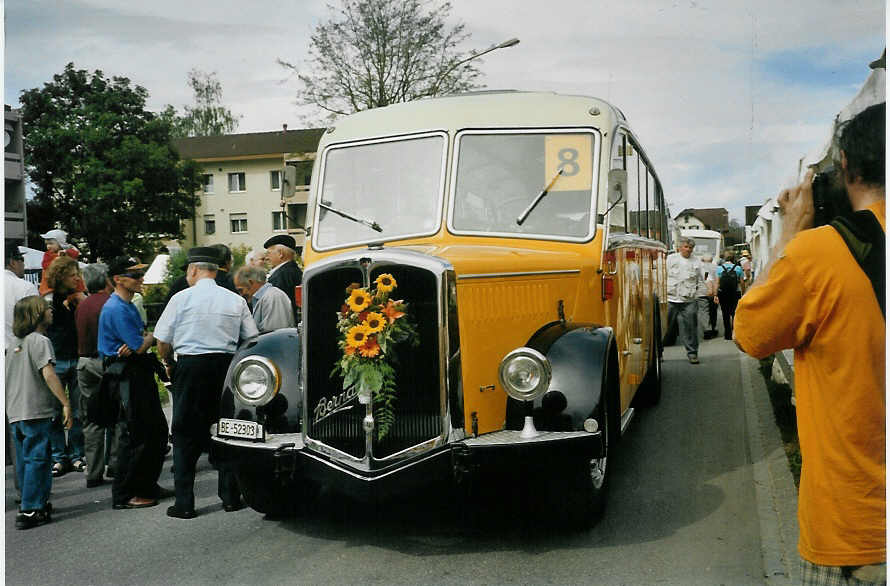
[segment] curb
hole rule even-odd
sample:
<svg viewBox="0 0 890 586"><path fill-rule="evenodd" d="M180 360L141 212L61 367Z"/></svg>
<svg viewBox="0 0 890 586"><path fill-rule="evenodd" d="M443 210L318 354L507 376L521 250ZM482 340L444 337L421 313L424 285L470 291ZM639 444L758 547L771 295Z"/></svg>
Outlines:
<svg viewBox="0 0 890 586"><path fill-rule="evenodd" d="M778 429L774 422L774 418L765 383L758 369L758 361L741 353L739 362L745 403L745 415L748 439L749 456L752 463L758 519L759 517L765 584L800 584L799 557L797 551L798 529L797 514L797 492Z"/></svg>

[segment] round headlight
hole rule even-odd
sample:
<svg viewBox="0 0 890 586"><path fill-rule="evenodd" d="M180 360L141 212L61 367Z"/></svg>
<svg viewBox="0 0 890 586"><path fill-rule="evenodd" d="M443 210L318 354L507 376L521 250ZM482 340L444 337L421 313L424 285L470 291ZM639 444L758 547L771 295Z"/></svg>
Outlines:
<svg viewBox="0 0 890 586"><path fill-rule="evenodd" d="M513 398L522 401L532 401L547 391L551 378L551 365L545 356L536 350L526 347L522 347L512 351L505 356L499 367L499 380L507 394Z"/></svg>
<svg viewBox="0 0 890 586"><path fill-rule="evenodd" d="M277 367L268 359L258 356L249 356L239 361L233 371L233 386L236 393L243 402L253 405L262 405L268 403L279 390L280 378Z"/></svg>

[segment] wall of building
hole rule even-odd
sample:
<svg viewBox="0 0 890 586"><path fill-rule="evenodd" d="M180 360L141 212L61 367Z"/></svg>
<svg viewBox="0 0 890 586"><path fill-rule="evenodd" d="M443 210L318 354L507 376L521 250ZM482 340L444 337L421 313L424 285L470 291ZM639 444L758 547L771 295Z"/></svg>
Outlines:
<svg viewBox="0 0 890 586"><path fill-rule="evenodd" d="M234 246L244 245L253 249L261 247L264 241L273 235L291 233L297 241L297 246L302 246L302 231L296 229L293 221L279 215L277 226L272 212L281 214L281 175L275 184L272 180L272 172L281 173L285 163L285 154L280 154L232 160L197 161L206 175L212 176L212 186L200 192L200 205L195 210L195 231L193 243L200 246L218 243ZM295 220L306 202L307 189L298 189L294 197L287 199L287 211ZM243 185L231 185L231 174L244 174L234 181L240 184L243 177ZM188 225L186 232L188 236L192 228Z"/></svg>
<svg viewBox="0 0 890 586"><path fill-rule="evenodd" d="M679 217L676 221L681 229L706 229L705 225L697 218L694 216L685 216Z"/></svg>

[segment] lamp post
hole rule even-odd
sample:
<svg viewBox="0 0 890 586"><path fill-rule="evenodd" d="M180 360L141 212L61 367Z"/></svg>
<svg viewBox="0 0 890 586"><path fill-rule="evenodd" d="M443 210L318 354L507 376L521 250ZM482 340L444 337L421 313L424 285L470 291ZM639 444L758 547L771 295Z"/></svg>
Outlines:
<svg viewBox="0 0 890 586"><path fill-rule="evenodd" d="M438 92L439 84L454 70L461 65L498 49L511 47L519 44L520 40L517 38L512 38L497 44L495 44L477 53L473 53L468 57L455 63L443 73L439 75L428 94L428 96L433 96Z"/></svg>

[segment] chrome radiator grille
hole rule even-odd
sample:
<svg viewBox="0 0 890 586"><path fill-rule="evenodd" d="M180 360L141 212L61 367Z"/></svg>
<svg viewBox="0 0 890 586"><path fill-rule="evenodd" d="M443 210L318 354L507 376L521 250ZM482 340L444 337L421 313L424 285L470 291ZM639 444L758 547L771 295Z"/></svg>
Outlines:
<svg viewBox="0 0 890 586"><path fill-rule="evenodd" d="M342 377L331 374L342 353L337 345L337 316L347 296L346 289L352 282L366 286L384 272L392 274L398 283L394 298L404 300L409 306L409 315L417 327L420 343L415 349L405 342L395 347L397 399L395 403L395 421L387 436L381 442L374 433L373 457L380 459L442 435L442 412L438 305L440 296L436 275L428 270L410 266L379 263L364 267L356 262L351 266L337 265L327 270L309 275L304 283L304 313L306 361L306 385L304 390L308 408L305 415L308 438L359 459L366 457L365 436L362 424L366 407L359 404L353 392L342 390Z"/></svg>

